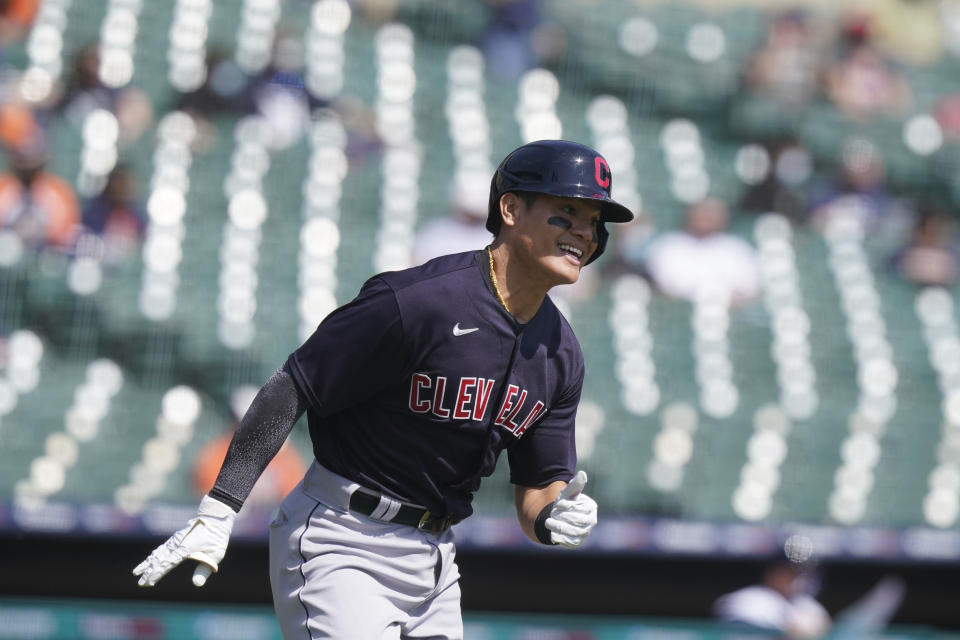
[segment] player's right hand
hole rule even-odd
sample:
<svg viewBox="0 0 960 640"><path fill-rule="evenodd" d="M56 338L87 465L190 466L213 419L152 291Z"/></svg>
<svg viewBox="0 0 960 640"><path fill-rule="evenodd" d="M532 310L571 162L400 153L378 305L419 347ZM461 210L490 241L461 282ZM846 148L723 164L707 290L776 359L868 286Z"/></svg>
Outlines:
<svg viewBox="0 0 960 640"><path fill-rule="evenodd" d="M172 535L164 544L159 546L142 562L133 570L133 574L140 577L139 586L153 586L172 569L186 559L194 560L200 563L194 572L193 581L195 586L203 586L210 574L216 571L225 554L236 514L231 507L209 496L204 496L200 503L197 515L188 521L187 525Z"/></svg>

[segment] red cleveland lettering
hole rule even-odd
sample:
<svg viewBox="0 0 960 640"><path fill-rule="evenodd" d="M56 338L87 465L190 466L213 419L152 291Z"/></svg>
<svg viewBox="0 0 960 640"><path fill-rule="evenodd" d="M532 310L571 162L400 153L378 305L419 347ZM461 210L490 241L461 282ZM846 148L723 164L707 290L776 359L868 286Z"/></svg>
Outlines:
<svg viewBox="0 0 960 640"><path fill-rule="evenodd" d="M494 424L501 426L505 426L504 419L508 412L512 407L513 398L518 394L519 389L516 385L510 384L508 386L506 395L505 395L503 403Z"/></svg>
<svg viewBox="0 0 960 640"><path fill-rule="evenodd" d="M453 420L467 420L471 418L471 412L464 406L473 398L472 394L468 392L469 388L476 386L477 382L477 378L471 377L466 377L460 379L453 415Z"/></svg>
<svg viewBox="0 0 960 640"><path fill-rule="evenodd" d="M518 426L512 422L513 420L521 409L526 399L527 393L526 389L523 389L513 409L507 417L505 426L513 432L516 433Z"/></svg>
<svg viewBox="0 0 960 640"><path fill-rule="evenodd" d="M431 385L431 378L425 374L419 373L414 373L411 379L411 385L409 403L410 410L417 413L427 413L430 409L430 400L421 400L419 396L420 390L423 388L429 389Z"/></svg>
<svg viewBox="0 0 960 640"><path fill-rule="evenodd" d="M528 415L521 424L514 432L517 437L521 437L528 428L539 416L543 411L545 407L544 403L538 400Z"/></svg>
<svg viewBox="0 0 960 640"><path fill-rule="evenodd" d="M483 421L496 380L478 377L462 377L458 382L452 411L444 404L448 378L444 376L432 377L424 373L414 373L411 378L408 408L415 413L431 413L442 419ZM528 391L515 384L508 384L494 424L505 428L519 438L545 411L544 403L538 400L519 425L517 421L527 399Z"/></svg>
<svg viewBox="0 0 960 640"><path fill-rule="evenodd" d="M442 418L449 418L450 414L450 410L443 407L444 392L447 378L443 376L438 376L436 382L432 411L435 416Z"/></svg>
<svg viewBox="0 0 960 640"><path fill-rule="evenodd" d="M476 421L482 421L491 393L495 381L491 379L478 378L478 386L479 394L475 401L472 420Z"/></svg>

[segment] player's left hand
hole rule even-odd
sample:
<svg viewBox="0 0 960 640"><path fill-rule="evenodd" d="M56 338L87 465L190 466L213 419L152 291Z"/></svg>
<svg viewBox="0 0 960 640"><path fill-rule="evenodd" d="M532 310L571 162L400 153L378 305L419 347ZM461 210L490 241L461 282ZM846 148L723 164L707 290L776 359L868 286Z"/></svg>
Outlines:
<svg viewBox="0 0 960 640"><path fill-rule="evenodd" d="M216 571L225 554L236 514L228 505L205 495L200 504L197 515L188 521L186 526L175 533L162 545L158 547L142 562L133 570L133 574L140 577L138 586L153 586L172 569L186 559L196 560L199 564L194 573L193 582L196 587L203 586L210 574Z"/></svg>
<svg viewBox="0 0 960 640"><path fill-rule="evenodd" d="M587 473L580 469L558 496L548 517L544 523L545 527L551 532L551 538L554 543L569 548L578 548L597 524L597 503L591 498L582 492L587 482Z"/></svg>

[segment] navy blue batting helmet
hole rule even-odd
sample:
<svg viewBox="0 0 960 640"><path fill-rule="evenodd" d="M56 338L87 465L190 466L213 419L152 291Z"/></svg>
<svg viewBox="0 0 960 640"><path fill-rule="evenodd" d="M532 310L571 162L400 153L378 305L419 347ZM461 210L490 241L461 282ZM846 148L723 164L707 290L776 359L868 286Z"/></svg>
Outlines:
<svg viewBox="0 0 960 640"><path fill-rule="evenodd" d="M561 140L542 140L523 145L512 152L501 162L494 175L491 184L486 229L495 235L499 233L502 221L499 202L502 195L509 192L531 192L557 196L589 199L601 202L601 223L598 229L598 247L586 264L590 264L603 253L609 236L603 222L630 222L634 216L631 210L611 199L612 176L608 163L598 152L582 144Z"/></svg>

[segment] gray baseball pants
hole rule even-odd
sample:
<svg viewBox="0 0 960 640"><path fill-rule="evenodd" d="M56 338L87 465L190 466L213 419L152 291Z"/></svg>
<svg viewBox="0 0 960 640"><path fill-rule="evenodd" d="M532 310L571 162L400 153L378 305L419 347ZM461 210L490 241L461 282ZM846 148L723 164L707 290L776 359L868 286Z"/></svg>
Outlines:
<svg viewBox="0 0 960 640"><path fill-rule="evenodd" d="M284 499L270 528L270 577L275 609L284 640L345 639L459 639L463 637L458 570L452 531L435 535L409 526L380 521L348 510L350 495L359 486L314 462L299 485Z"/></svg>

